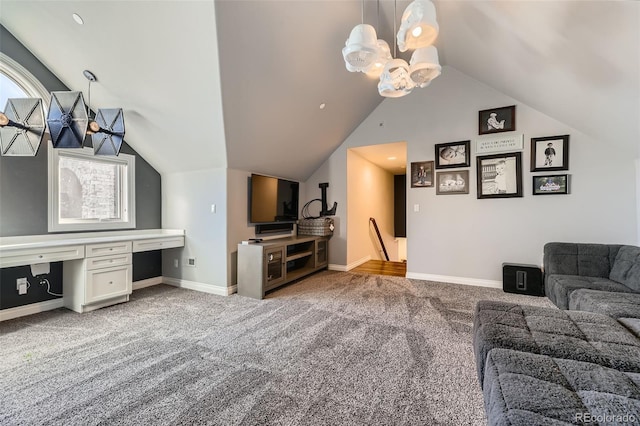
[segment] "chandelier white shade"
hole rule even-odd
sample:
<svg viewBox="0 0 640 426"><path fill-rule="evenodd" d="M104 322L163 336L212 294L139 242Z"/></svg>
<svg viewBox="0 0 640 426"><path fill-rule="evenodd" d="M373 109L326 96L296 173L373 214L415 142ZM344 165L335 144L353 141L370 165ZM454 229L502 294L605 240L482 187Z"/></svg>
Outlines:
<svg viewBox="0 0 640 426"><path fill-rule="evenodd" d="M390 50L388 43L384 40L378 39L377 42L377 54L367 73L367 75L373 78L379 78L384 69L386 63L393 59Z"/></svg>
<svg viewBox="0 0 640 426"><path fill-rule="evenodd" d="M414 0L404 11L401 21L401 25L397 35L397 39L398 49L402 52L428 46L434 42L439 32L439 27L436 18L436 12L434 4L428 0Z"/></svg>
<svg viewBox="0 0 640 426"><path fill-rule="evenodd" d="M405 60L401 59L393 59L387 63L380 77L380 81L378 85L378 90L380 95L387 97L395 98L404 96L410 93L414 86L414 84L410 77L409 66Z"/></svg>
<svg viewBox="0 0 640 426"><path fill-rule="evenodd" d="M416 49L412 55L410 62L410 78L415 83L416 87L423 88L429 85L434 78L438 77L441 73L441 67L439 63L437 49L433 46L430 46Z"/></svg>
<svg viewBox="0 0 640 426"><path fill-rule="evenodd" d="M342 50L343 57L348 71L353 72L367 72L370 68L378 54L378 42L375 29L371 25L365 24L360 24L354 27Z"/></svg>
<svg viewBox="0 0 640 426"><path fill-rule="evenodd" d="M396 53L396 44L400 51L414 50L409 64L403 59L393 58L390 48L387 42L376 37L376 30L370 25L364 23L364 0L363 3L362 24L355 26L351 32L342 51L347 70L351 72L365 72L369 77L379 78L378 91L381 96L396 98L404 96L410 93L414 87L424 88L430 84L432 80L440 75L442 69L439 62L437 49L432 45L439 32L439 27L436 21L436 8L430 0L416 0L409 4L402 16L400 30L396 33L396 0L394 4L394 24L393 33L396 38L394 46L394 57Z"/></svg>

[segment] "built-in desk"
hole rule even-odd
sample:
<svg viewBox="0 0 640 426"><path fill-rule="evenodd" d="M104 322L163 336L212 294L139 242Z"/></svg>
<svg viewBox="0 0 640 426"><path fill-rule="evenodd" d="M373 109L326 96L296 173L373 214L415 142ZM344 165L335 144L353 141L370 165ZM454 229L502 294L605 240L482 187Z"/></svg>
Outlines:
<svg viewBox="0 0 640 426"><path fill-rule="evenodd" d="M0 268L44 264L63 261L63 292L64 306L77 312L84 312L127 301L132 291L132 253L178 247L184 247L184 230L155 229L151 230L116 231L85 233L37 235L31 236L0 237Z"/></svg>

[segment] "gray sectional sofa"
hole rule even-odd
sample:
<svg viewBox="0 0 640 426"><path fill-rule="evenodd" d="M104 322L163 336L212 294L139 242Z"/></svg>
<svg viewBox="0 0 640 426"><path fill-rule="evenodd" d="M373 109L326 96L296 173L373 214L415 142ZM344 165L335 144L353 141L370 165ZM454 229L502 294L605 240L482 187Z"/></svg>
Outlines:
<svg viewBox="0 0 640 426"><path fill-rule="evenodd" d="M489 425L575 424L640 425L640 248L635 246L554 242L544 245L545 294L558 308L545 308L484 300L477 304L474 318L473 341L478 376L483 393Z"/></svg>
<svg viewBox="0 0 640 426"><path fill-rule="evenodd" d="M600 313L621 317L640 318L640 247L624 245L550 242L545 245L543 255L545 294L555 305L562 309L583 310L595 310Z"/></svg>

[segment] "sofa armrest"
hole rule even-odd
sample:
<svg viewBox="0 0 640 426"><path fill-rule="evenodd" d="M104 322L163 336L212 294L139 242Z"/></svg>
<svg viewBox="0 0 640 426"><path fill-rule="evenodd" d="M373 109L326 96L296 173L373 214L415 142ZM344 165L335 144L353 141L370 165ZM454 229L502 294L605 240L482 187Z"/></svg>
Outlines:
<svg viewBox="0 0 640 426"><path fill-rule="evenodd" d="M543 262L545 278L550 275L572 275L608 278L609 276L617 254L622 245L606 244L583 243L551 242L544 245Z"/></svg>

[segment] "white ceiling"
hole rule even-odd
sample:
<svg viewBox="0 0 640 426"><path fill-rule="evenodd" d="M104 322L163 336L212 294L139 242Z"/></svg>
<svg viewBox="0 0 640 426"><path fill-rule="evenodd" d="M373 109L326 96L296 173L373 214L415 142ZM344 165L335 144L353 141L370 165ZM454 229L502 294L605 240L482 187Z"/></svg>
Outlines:
<svg viewBox="0 0 640 426"><path fill-rule="evenodd" d="M0 0L0 22L71 89L86 91L87 85L81 70L90 69L99 79L92 87L92 108L120 107L124 108L128 143L161 173L229 167L304 181L382 101L376 91L376 82L359 73L347 73L340 52L352 27L361 21L361 2L353 0L159 1L56 1ZM435 1L441 32L436 42L441 62L587 134L614 144L640 140L640 3L636 1L439 1ZM392 41L394 1L365 1L365 21L379 28L380 37ZM71 18L73 12L81 15L86 23L80 27ZM397 8L399 17L409 1L398 1Z"/></svg>

